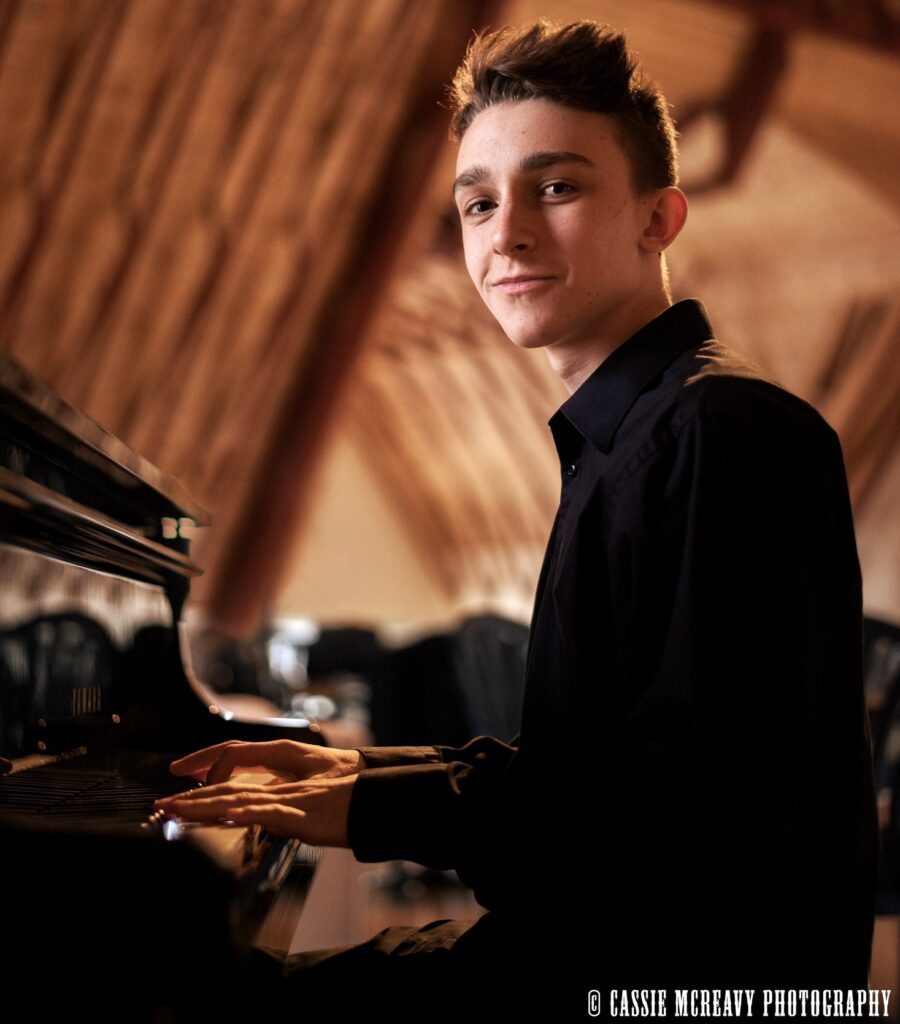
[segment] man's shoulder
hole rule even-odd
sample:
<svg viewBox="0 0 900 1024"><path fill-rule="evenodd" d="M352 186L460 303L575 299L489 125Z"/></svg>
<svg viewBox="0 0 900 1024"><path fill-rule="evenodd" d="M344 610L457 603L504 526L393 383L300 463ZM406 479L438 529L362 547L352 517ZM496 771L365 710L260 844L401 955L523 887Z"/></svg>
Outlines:
<svg viewBox="0 0 900 1024"><path fill-rule="evenodd" d="M767 436L782 437L786 431L811 438L834 435L834 431L810 402L791 391L766 371L734 349L714 339L690 351L672 367L675 379L672 426L676 434L691 426L716 430L749 430L759 440Z"/></svg>

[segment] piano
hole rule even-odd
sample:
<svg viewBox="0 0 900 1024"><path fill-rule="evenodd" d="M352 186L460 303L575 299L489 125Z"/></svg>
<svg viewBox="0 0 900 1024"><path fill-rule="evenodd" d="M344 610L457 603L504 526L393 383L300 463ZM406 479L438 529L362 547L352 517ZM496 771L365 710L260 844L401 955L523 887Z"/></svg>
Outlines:
<svg viewBox="0 0 900 1024"><path fill-rule="evenodd" d="M282 736L321 743L315 724L293 718L246 722L223 708L192 672L181 615L191 580L200 570L191 562L185 523L208 524L208 517L180 486L4 355L0 359L0 1019L106 1017L128 1022L210 1019L230 1004L256 934L280 887L289 883L298 915L319 853L297 840L278 839L255 827L195 826L153 814L153 799L191 785L170 775L167 763L190 750L229 739L260 740Z"/></svg>

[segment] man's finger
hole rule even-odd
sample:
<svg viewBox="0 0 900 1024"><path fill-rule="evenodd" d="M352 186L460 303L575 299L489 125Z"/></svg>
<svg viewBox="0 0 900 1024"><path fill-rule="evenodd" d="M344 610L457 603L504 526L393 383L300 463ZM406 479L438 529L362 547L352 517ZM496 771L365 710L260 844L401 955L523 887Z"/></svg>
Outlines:
<svg viewBox="0 0 900 1024"><path fill-rule="evenodd" d="M264 800L265 789L261 787L226 785L219 792L211 793L204 789L191 791L160 799L154 802L155 808L169 814L193 813L195 809L203 809L226 806L229 801L234 803Z"/></svg>
<svg viewBox="0 0 900 1024"><path fill-rule="evenodd" d="M226 749L237 745L238 741L228 741L195 751L170 763L170 771L176 775L191 775L205 772L222 754Z"/></svg>
<svg viewBox="0 0 900 1024"><path fill-rule="evenodd" d="M209 769L206 776L207 785L214 785L225 781L238 769L257 769L268 770L268 765L274 765L278 760L275 741L262 743L239 743L225 749Z"/></svg>
<svg viewBox="0 0 900 1024"><path fill-rule="evenodd" d="M273 768L283 771L289 768L290 752L278 741L251 743L229 741L193 753L171 763L170 770L177 775L190 775L204 779L209 785L225 781L238 769L246 770L259 769L265 771Z"/></svg>
<svg viewBox="0 0 900 1024"><path fill-rule="evenodd" d="M305 812L280 804L251 804L244 806L235 806L227 809L227 816L237 823L248 823L259 824L276 836L289 836L303 839L309 824Z"/></svg>

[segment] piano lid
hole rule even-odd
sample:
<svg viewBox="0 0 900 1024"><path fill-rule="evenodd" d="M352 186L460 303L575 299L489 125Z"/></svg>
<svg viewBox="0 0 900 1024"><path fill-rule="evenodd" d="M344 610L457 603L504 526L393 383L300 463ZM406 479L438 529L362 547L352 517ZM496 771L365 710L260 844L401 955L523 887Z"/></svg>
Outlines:
<svg viewBox="0 0 900 1024"><path fill-rule="evenodd" d="M198 525L209 525L210 515L194 501L178 481L164 473L62 398L6 354L0 352L0 466L58 491L60 474L68 478L70 486L65 489L72 499L84 503L79 482L89 494L107 493L112 506L106 511L119 521L140 525L146 522L148 514L157 518L188 518Z"/></svg>

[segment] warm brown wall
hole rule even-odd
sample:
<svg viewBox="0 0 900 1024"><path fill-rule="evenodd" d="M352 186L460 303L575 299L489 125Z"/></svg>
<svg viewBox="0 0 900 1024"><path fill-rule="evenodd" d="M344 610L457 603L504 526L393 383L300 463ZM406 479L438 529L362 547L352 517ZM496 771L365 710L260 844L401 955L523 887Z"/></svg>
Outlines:
<svg viewBox="0 0 900 1024"><path fill-rule="evenodd" d="M361 339L363 323L416 205L409 185L420 179L446 126L437 102L481 5L450 0L325 3L320 0L18 0L0 13L0 344L69 399L185 484L215 519L199 553L209 573L196 589L238 628L251 626L278 566L277 549L291 530L302 495L284 483L286 474L314 479L316 458L337 394ZM298 458L292 466L282 457L288 446Z"/></svg>

